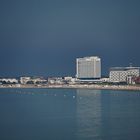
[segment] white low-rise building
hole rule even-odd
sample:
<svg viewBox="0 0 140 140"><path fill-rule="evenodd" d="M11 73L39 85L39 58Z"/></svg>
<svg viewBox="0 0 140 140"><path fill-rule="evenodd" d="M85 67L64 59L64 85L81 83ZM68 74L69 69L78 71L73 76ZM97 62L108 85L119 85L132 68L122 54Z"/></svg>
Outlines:
<svg viewBox="0 0 140 140"><path fill-rule="evenodd" d="M29 84L27 83L38 84L47 83L47 80L42 77L21 77L20 79L20 83L23 84Z"/></svg>
<svg viewBox="0 0 140 140"><path fill-rule="evenodd" d="M27 82L31 80L31 77L20 77L20 83L23 84L27 84Z"/></svg>
<svg viewBox="0 0 140 140"><path fill-rule="evenodd" d="M127 77L134 76L138 77L140 74L140 68L138 67L112 67L111 69L110 67L109 77L109 81L112 82L127 82Z"/></svg>
<svg viewBox="0 0 140 140"><path fill-rule="evenodd" d="M4 78L0 79L1 83L4 83L2 82L9 84L14 84L12 83L18 84L18 80L14 78Z"/></svg>
<svg viewBox="0 0 140 140"><path fill-rule="evenodd" d="M61 77L49 77L48 80L48 84L63 84L64 83L64 79Z"/></svg>

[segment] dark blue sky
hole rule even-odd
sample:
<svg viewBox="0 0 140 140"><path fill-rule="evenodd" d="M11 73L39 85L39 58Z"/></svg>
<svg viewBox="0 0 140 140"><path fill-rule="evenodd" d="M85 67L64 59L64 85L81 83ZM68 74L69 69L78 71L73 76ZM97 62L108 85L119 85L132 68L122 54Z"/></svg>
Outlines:
<svg viewBox="0 0 140 140"><path fill-rule="evenodd" d="M138 0L62 0L0 0L0 76L19 76L23 75L48 76L54 76L75 75L75 59L78 57L97 55L102 58L102 74L108 74L109 67L116 66L128 66L130 62L135 66L140 66L140 1Z"/></svg>

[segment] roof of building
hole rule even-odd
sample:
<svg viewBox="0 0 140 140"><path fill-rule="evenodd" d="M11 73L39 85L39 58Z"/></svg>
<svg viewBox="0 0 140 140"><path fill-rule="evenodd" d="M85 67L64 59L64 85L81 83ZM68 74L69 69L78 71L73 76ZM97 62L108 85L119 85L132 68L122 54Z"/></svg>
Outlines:
<svg viewBox="0 0 140 140"><path fill-rule="evenodd" d="M125 71L135 69L140 69L140 67L112 67L111 66L110 71Z"/></svg>
<svg viewBox="0 0 140 140"><path fill-rule="evenodd" d="M97 59L101 59L97 56L89 56L89 57L77 58L78 59L83 59L81 60L86 59L84 60L88 59L87 60Z"/></svg>

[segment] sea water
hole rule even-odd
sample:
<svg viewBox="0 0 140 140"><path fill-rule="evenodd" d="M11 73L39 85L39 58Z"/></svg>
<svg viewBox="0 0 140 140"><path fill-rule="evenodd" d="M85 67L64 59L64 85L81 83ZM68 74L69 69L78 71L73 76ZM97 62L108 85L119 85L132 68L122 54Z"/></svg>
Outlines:
<svg viewBox="0 0 140 140"><path fill-rule="evenodd" d="M102 90L78 89L0 89L0 140L140 140L140 91L124 91Z"/></svg>

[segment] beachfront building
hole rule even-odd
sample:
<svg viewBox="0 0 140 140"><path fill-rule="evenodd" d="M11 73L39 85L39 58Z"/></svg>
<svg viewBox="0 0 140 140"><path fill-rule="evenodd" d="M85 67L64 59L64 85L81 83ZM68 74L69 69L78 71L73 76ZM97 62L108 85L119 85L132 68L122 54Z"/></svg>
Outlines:
<svg viewBox="0 0 140 140"><path fill-rule="evenodd" d="M132 81L136 84L140 84L140 76L138 77L133 77Z"/></svg>
<svg viewBox="0 0 140 140"><path fill-rule="evenodd" d="M59 85L64 84L64 79L61 77L49 77L48 80L48 84L54 84Z"/></svg>
<svg viewBox="0 0 140 140"><path fill-rule="evenodd" d="M27 82L31 80L31 77L20 77L20 83L23 84L27 84Z"/></svg>
<svg viewBox="0 0 140 140"><path fill-rule="evenodd" d="M23 84L46 84L47 82L47 80L42 77L20 77L20 83Z"/></svg>
<svg viewBox="0 0 140 140"><path fill-rule="evenodd" d="M18 80L15 78L1 78L0 80L0 84L18 84Z"/></svg>
<svg viewBox="0 0 140 140"><path fill-rule="evenodd" d="M110 67L109 78L110 82L128 82L126 81L130 80L131 77L138 77L140 74L140 68L138 67L112 67L111 69Z"/></svg>
<svg viewBox="0 0 140 140"><path fill-rule="evenodd" d="M97 79L101 78L101 59L99 57L95 56L90 56L92 57L77 58L76 61L76 78L81 79Z"/></svg>

